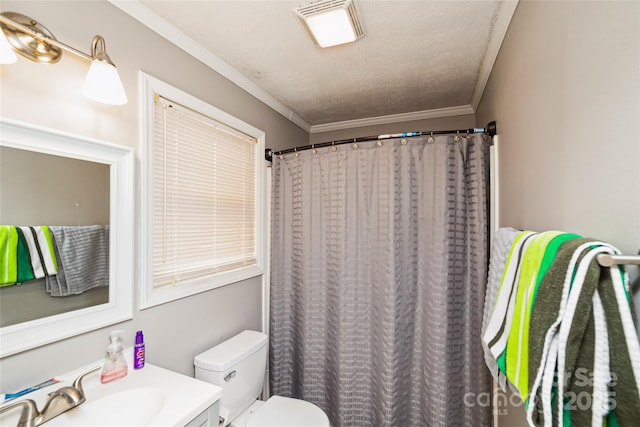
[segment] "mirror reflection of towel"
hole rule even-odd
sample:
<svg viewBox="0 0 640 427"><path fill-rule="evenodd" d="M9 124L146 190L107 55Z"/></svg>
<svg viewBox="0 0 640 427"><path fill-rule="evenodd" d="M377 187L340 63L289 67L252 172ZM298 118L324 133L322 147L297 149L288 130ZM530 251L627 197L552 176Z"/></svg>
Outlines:
<svg viewBox="0 0 640 427"><path fill-rule="evenodd" d="M2 225L0 228L0 286L11 285L16 283L17 279L17 255L18 235L15 227Z"/></svg>
<svg viewBox="0 0 640 427"><path fill-rule="evenodd" d="M26 244L34 278L37 279L56 274L57 272L57 262L54 253L51 233L47 226L22 226L16 228L20 231L20 236Z"/></svg>
<svg viewBox="0 0 640 427"><path fill-rule="evenodd" d="M0 225L0 286L12 285L40 278L57 273L57 263L53 249L53 241L50 231L47 226L24 226Z"/></svg>
<svg viewBox="0 0 640 427"><path fill-rule="evenodd" d="M33 272L28 246L22 231L19 227L15 227L18 235L18 241L16 250L17 254L17 283L21 283L27 281L34 280L35 276Z"/></svg>
<svg viewBox="0 0 640 427"><path fill-rule="evenodd" d="M58 274L54 276L45 277L47 292L53 296L66 296L81 293L94 288L109 285L109 226L94 225L92 226L50 226L49 228L53 236L55 257L58 261Z"/></svg>

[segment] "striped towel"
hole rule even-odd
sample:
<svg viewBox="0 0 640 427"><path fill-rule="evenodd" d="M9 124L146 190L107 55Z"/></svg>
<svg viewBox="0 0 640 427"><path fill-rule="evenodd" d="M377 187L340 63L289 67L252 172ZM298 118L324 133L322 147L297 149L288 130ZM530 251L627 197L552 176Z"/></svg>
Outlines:
<svg viewBox="0 0 640 427"><path fill-rule="evenodd" d="M634 324L634 311L628 289L628 277L620 267L601 268L596 258L599 253L618 254L617 250L610 245L590 239L576 239L564 243L559 249L556 257L542 281L530 316L535 319L530 328L529 374L531 379L527 411L528 424L538 426L636 426L640 417L640 346Z"/></svg>
<svg viewBox="0 0 640 427"><path fill-rule="evenodd" d="M47 276L57 274L57 262L54 253L51 233L48 226L23 226L18 227L21 231L27 246L34 276L37 279Z"/></svg>
<svg viewBox="0 0 640 427"><path fill-rule="evenodd" d="M18 234L14 226L0 225L0 286L5 286L15 284L17 280L17 256Z"/></svg>
<svg viewBox="0 0 640 427"><path fill-rule="evenodd" d="M483 337L486 332L500 287L501 281L504 271L506 261L513 243L520 231L512 228L501 228L496 231L491 244L491 255L485 297L482 330ZM497 362L487 345L483 339L482 343L485 355L485 361L493 377L504 391L506 391L506 378L498 368Z"/></svg>
<svg viewBox="0 0 640 427"><path fill-rule="evenodd" d="M56 297L78 294L94 288L109 285L109 226L93 225L91 226L51 226L50 229L54 237L54 250L60 262L60 273L55 276L48 277L46 281L47 292Z"/></svg>
<svg viewBox="0 0 640 427"><path fill-rule="evenodd" d="M635 328L633 307L628 288L628 277L620 267L601 268L596 258L599 253L619 253L610 245L567 233L554 231L539 233L524 231L515 237L504 265L500 286L482 341L495 361L487 363L493 374L495 364L498 368L498 378L511 385L525 402L528 422L533 426L597 426L636 425L640 419L640 345Z"/></svg>
<svg viewBox="0 0 640 427"><path fill-rule="evenodd" d="M553 259L558 247L565 241L579 237L577 235L553 231L538 233L523 231L516 237L506 260L497 301L483 340L496 361L498 368L522 399L526 400L528 393L528 367L530 311L541 280ZM498 383L502 385L500 379L498 374Z"/></svg>
<svg viewBox="0 0 640 427"><path fill-rule="evenodd" d="M506 356L507 340L509 336L514 317L515 301L517 290L518 279L520 272L520 262L530 242L531 237L536 234L531 231L523 231L515 237L509 253L506 259L499 290L496 299L489 322L483 337L483 345L488 348L493 358L496 362L499 370L511 384L515 386L512 380L507 376L506 361Z"/></svg>
<svg viewBox="0 0 640 427"><path fill-rule="evenodd" d="M35 276L33 270L30 254L26 240L21 229L15 226L15 228L18 235L17 254L17 283L21 283L27 281L34 280Z"/></svg>
<svg viewBox="0 0 640 427"><path fill-rule="evenodd" d="M505 365L507 377L519 392L522 399L526 401L528 393L529 335L531 316L531 309L541 281L554 258L558 247L566 241L580 237L574 234L563 233L558 231L546 231L532 236L520 262L520 269L515 300L514 317L507 341L507 349L500 357L506 358Z"/></svg>
<svg viewBox="0 0 640 427"><path fill-rule="evenodd" d="M53 253L53 241L49 230L47 226L27 227L17 227L3 224L0 228L0 286L5 286L57 274L57 261Z"/></svg>

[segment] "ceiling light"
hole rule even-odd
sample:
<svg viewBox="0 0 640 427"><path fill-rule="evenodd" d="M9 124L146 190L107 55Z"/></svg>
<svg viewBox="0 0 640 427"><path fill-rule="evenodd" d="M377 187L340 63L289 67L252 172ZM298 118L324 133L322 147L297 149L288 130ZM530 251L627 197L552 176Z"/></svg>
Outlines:
<svg viewBox="0 0 640 427"><path fill-rule="evenodd" d="M319 0L297 8L293 11L300 20L308 34L317 45L324 48L352 42L364 36L364 33L359 18L356 3L352 0Z"/></svg>
<svg viewBox="0 0 640 427"><path fill-rule="evenodd" d="M104 37L98 35L94 37L90 56L72 47L58 41L43 25L28 17L17 13L5 12L0 15L0 25L2 32L0 39L0 63L11 63L5 61L2 39L5 38L15 59L15 52L28 59L35 62L52 64L58 62L61 58L63 50L90 61L91 65L84 82L82 92L87 97L102 103L113 105L127 104L127 97L114 64L106 53ZM11 55L6 60L11 61Z"/></svg>

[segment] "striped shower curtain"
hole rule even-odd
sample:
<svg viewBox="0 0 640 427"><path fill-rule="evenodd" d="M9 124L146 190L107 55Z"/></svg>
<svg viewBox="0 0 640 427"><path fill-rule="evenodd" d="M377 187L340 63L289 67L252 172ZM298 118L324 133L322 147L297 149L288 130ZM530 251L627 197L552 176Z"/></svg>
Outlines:
<svg viewBox="0 0 640 427"><path fill-rule="evenodd" d="M301 398L317 404L327 413L334 427L351 426L491 426L490 378L484 365L480 334L487 269L487 230L488 136L480 135L465 136L455 134L368 142L309 150L275 157L273 162L271 307L270 320L270 385L272 394Z"/></svg>

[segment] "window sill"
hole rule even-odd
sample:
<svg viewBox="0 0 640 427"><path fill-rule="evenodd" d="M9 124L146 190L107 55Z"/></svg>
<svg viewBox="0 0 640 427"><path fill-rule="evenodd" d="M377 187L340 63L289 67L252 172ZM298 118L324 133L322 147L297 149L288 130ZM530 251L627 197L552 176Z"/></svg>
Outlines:
<svg viewBox="0 0 640 427"><path fill-rule="evenodd" d="M147 281L148 285L143 288L140 297L139 308L142 310L211 290L244 280L263 275L263 269L257 265L228 272L221 273L208 277L190 281L186 283L179 283L172 285L154 288L151 281Z"/></svg>

